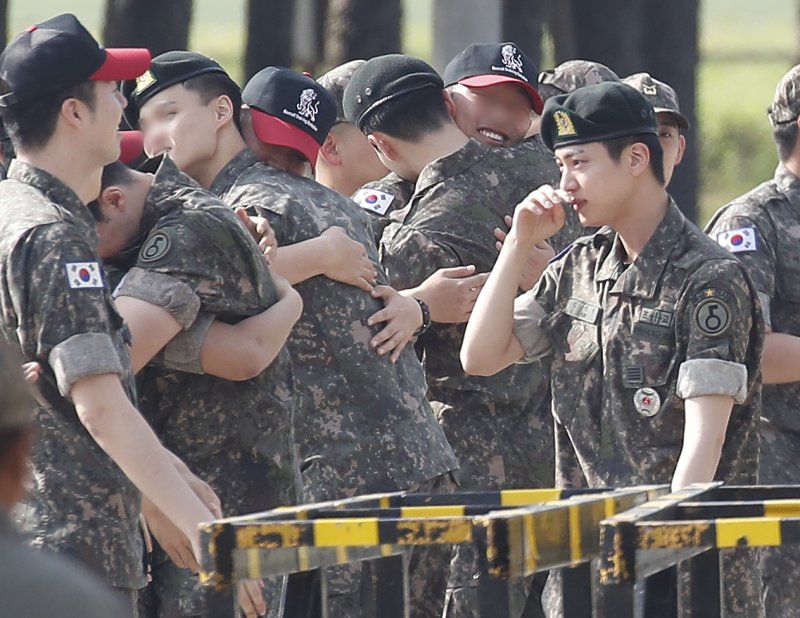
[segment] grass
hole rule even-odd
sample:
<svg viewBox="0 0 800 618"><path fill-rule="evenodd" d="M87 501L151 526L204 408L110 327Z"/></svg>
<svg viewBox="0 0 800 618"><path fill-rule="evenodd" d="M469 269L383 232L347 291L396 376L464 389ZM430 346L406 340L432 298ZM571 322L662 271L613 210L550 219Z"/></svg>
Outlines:
<svg viewBox="0 0 800 618"><path fill-rule="evenodd" d="M771 0L767 3L750 0L704 0L701 4L701 63L698 70L698 124L689 137L701 141L701 189L699 201L700 223L704 223L715 209L772 175L776 161L765 110L771 100L778 80L792 64L796 51L797 25L795 17L795 0ZM245 0L195 0L190 47L215 58L236 78L241 77L241 58L244 46ZM9 29L12 35L30 24L61 12L74 12L96 35L101 31L104 0L38 0L34 2L10 1ZM425 58L430 58L433 43L432 22L432 0L404 0L405 19L403 37L405 52Z"/></svg>

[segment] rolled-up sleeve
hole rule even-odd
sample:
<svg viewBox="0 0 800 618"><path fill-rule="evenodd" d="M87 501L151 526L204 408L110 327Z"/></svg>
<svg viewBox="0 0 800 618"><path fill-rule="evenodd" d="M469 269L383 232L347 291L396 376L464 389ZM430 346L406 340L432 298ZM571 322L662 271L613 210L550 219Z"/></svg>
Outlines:
<svg viewBox="0 0 800 618"><path fill-rule="evenodd" d="M691 359L682 363L679 369L676 395L682 399L688 399L696 397L714 395L727 395L733 397L736 404L741 404L745 401L748 390L748 373L745 365L728 361L716 359Z"/></svg>
<svg viewBox="0 0 800 618"><path fill-rule="evenodd" d="M200 374L204 373L200 359L202 347L209 329L215 318L214 314L206 313L200 313L190 328L176 335L165 347L161 356L161 360L164 366L169 369L189 373Z"/></svg>
<svg viewBox="0 0 800 618"><path fill-rule="evenodd" d="M58 344L51 349L48 360L54 372L60 393L67 398L74 383L87 376L106 374L112 374L123 375L123 369L118 353L110 336L104 333L85 333L74 335Z"/></svg>
<svg viewBox="0 0 800 618"><path fill-rule="evenodd" d="M546 313L533 294L529 292L516 298L514 304L513 333L524 351L524 356L517 362L523 364L532 362L547 354L550 350L550 343L543 330L539 325L541 319L545 317Z"/></svg>
<svg viewBox="0 0 800 618"><path fill-rule="evenodd" d="M201 303L200 299L190 286L176 278L166 274L134 267L127 273L114 292L115 297L126 296L138 299L164 309L186 330L194 323L200 309Z"/></svg>

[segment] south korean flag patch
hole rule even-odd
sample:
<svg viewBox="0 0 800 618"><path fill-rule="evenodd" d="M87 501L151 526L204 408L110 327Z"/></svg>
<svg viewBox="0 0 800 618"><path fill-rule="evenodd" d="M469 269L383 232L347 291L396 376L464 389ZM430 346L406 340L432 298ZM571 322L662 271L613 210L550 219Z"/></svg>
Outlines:
<svg viewBox="0 0 800 618"><path fill-rule="evenodd" d="M70 289L98 289L103 287L103 281L102 270L98 262L69 262L65 264L67 277Z"/></svg>
<svg viewBox="0 0 800 618"><path fill-rule="evenodd" d="M353 197L354 201L360 206L365 209L373 212L381 216L385 215L394 199L394 196L388 193L377 190L361 189Z"/></svg>
<svg viewBox="0 0 800 618"><path fill-rule="evenodd" d="M756 228L752 227L742 227L718 233L716 237L718 244L732 253L756 251L758 249Z"/></svg>

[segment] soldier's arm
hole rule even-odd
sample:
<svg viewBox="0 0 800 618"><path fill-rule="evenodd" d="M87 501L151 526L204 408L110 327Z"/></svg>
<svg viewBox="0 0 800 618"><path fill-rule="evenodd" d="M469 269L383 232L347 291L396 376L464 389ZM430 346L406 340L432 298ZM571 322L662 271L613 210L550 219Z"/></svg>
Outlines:
<svg viewBox="0 0 800 618"><path fill-rule="evenodd" d="M563 224L563 210L560 205L561 198L552 187L545 186L530 194L516 209L513 224L492 270L479 295L466 329L460 356L465 372L476 375L492 375L520 360L530 361L547 353L550 346L538 324L545 312L539 301L543 295L547 295L549 287L542 283L532 292L525 294L515 301L520 279L531 249Z"/></svg>

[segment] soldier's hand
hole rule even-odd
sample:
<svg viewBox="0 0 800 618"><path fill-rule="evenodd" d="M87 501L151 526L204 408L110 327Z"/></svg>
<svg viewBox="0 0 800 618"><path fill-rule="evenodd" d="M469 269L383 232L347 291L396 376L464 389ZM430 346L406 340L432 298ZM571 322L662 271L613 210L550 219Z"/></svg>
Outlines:
<svg viewBox="0 0 800 618"><path fill-rule="evenodd" d="M565 221L565 213L562 203L571 203L571 199L568 193L560 189L556 189L548 185L543 185L532 192L516 206L510 233L514 235L517 242L529 249L534 245L549 238L561 228Z"/></svg>
<svg viewBox="0 0 800 618"><path fill-rule="evenodd" d="M542 241L533 246L530 252L521 276L519 287L522 291L528 291L535 285L549 262L556 255L550 244L545 241ZM501 250L508 233L500 228L494 228L494 235L496 239L495 246L498 252ZM512 217L506 215L504 218L505 224L510 228L513 222Z"/></svg>
<svg viewBox="0 0 800 618"><path fill-rule="evenodd" d="M329 278L370 292L375 284L377 275L376 267L370 259L364 246L348 236L342 227L331 227L319 236L326 241L327 248L323 257L325 268L323 274Z"/></svg>
<svg viewBox="0 0 800 618"><path fill-rule="evenodd" d="M267 608L263 593L263 583L259 580L246 580L238 583L237 588L237 599L239 606L246 618L255 618L266 614Z"/></svg>
<svg viewBox="0 0 800 618"><path fill-rule="evenodd" d="M269 265L277 253L278 246L276 237L267 219L262 217L251 217L244 208L239 207L235 209L235 213L240 219L257 242Z"/></svg>
<svg viewBox="0 0 800 618"><path fill-rule="evenodd" d="M429 306L432 321L440 323L463 323L468 320L480 291L488 276L488 273L475 274L476 268L472 265L438 269L417 288L418 294Z"/></svg>
<svg viewBox="0 0 800 618"><path fill-rule="evenodd" d="M385 327L370 340L370 344L380 356L391 353L390 359L392 363L396 362L408 342L412 340L415 331L421 327L423 319L419 303L413 298L403 296L389 286L376 286L372 292L372 297L384 299L384 308L371 316L367 322L370 326L385 322Z"/></svg>
<svg viewBox="0 0 800 618"><path fill-rule="evenodd" d="M32 385L38 380L41 369L40 363L35 362L26 362L28 363L23 363L22 367L25 381L28 385Z"/></svg>
<svg viewBox="0 0 800 618"><path fill-rule="evenodd" d="M194 573L198 573L200 569L192 543L160 510L144 497L142 503L142 511L149 531L176 566L189 569Z"/></svg>

